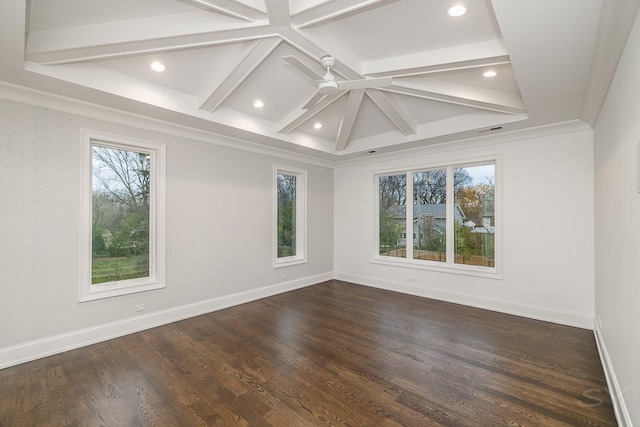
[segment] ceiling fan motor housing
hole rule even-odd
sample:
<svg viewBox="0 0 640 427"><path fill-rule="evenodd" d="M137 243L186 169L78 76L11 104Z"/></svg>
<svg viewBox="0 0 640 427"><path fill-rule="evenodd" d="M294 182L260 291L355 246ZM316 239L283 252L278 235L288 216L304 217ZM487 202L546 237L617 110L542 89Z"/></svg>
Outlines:
<svg viewBox="0 0 640 427"><path fill-rule="evenodd" d="M321 65L325 68L332 68L334 67L336 62L334 57L328 55L321 58Z"/></svg>
<svg viewBox="0 0 640 427"><path fill-rule="evenodd" d="M339 89L338 83L334 80L326 80L319 83L319 92L324 95L331 95L336 93L340 90Z"/></svg>

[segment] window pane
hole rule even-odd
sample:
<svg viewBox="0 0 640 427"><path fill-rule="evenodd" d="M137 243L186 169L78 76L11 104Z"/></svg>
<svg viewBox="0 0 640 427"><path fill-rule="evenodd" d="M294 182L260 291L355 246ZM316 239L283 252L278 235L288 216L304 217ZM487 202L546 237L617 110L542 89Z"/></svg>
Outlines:
<svg viewBox="0 0 640 427"><path fill-rule="evenodd" d="M296 192L297 176L278 172L277 177L277 258L296 256Z"/></svg>
<svg viewBox="0 0 640 427"><path fill-rule="evenodd" d="M455 263L494 267L495 261L495 165L491 164L454 169L455 183L454 182L455 207L464 218L463 220L455 219Z"/></svg>
<svg viewBox="0 0 640 427"><path fill-rule="evenodd" d="M378 181L379 197L379 255L406 258L406 174L401 175L381 176Z"/></svg>
<svg viewBox="0 0 640 427"><path fill-rule="evenodd" d="M413 173L413 259L446 262L446 225L447 221L446 196L446 169Z"/></svg>
<svg viewBox="0 0 640 427"><path fill-rule="evenodd" d="M134 278L149 277L150 267L149 259L150 187L150 154L97 145L92 145L92 284L125 280Z"/></svg>

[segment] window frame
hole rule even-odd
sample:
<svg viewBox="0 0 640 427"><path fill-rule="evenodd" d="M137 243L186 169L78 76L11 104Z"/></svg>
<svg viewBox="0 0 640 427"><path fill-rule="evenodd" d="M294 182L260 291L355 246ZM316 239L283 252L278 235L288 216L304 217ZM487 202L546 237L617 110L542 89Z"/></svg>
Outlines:
<svg viewBox="0 0 640 427"><path fill-rule="evenodd" d="M273 198L273 268L278 268L302 264L307 262L307 170L288 166L278 165L273 165L273 184L272 188ZM282 173L296 177L296 255L287 257L278 257L278 187L277 176Z"/></svg>
<svg viewBox="0 0 640 427"><path fill-rule="evenodd" d="M166 144L89 130L82 130L81 194L80 215L80 263L79 302L84 302L158 289L165 288L165 260L166 256L165 237L165 225L166 151ZM92 284L92 235L93 219L92 215L93 177L93 145L144 153L151 155L149 194L149 277L144 277L96 284Z"/></svg>
<svg viewBox="0 0 640 427"><path fill-rule="evenodd" d="M443 272L496 279L502 279L503 264L502 225L502 157L497 155L483 157L469 158L446 162L424 163L407 167L398 167L372 171L373 191L373 252L369 263L425 270ZM383 256L379 254L379 177L384 176L406 174L407 187L406 220L406 228L413 230L413 203L409 203L413 198L413 173L446 169L447 179L447 197L446 210L447 214L446 235L446 261L413 260L413 250L407 250L405 258ZM454 218L455 199L453 173L454 169L484 165L493 164L495 168L494 183L494 193L495 201L494 210L495 244L494 267L489 267L455 263L455 238L454 221L448 218Z"/></svg>

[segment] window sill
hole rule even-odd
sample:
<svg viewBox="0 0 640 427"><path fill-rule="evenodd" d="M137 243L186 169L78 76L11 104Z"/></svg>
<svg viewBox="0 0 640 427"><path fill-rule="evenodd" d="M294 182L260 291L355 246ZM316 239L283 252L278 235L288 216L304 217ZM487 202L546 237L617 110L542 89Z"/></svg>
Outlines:
<svg viewBox="0 0 640 427"><path fill-rule="evenodd" d="M380 256L374 256L369 262L373 264L377 264L398 267L430 271L479 277L499 280L503 280L502 275L494 268L478 266L455 264L455 265L436 262L408 260L403 258L384 257Z"/></svg>
<svg viewBox="0 0 640 427"><path fill-rule="evenodd" d="M286 258L281 258L276 260L273 265L273 268L278 268L291 266L296 265L303 264L307 262L307 258L297 257L290 257Z"/></svg>
<svg viewBox="0 0 640 427"><path fill-rule="evenodd" d="M136 285L118 286L117 284L109 286L103 286L95 290L89 290L80 298L79 302L86 302L108 298L153 290L161 289L166 287L164 283L156 282L152 282L150 283Z"/></svg>

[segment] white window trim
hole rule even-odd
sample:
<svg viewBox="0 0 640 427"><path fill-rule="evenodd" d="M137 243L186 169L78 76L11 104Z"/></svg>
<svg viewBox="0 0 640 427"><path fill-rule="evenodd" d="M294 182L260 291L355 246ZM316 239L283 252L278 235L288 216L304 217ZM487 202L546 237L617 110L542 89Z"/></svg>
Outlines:
<svg viewBox="0 0 640 427"><path fill-rule="evenodd" d="M280 165L273 165L273 185L272 189L273 197L273 268L278 268L302 264L307 262L307 170ZM296 256L278 258L278 240L277 236L278 224L277 225L278 211L277 176L280 172L281 173L297 176L296 183Z"/></svg>
<svg viewBox="0 0 640 427"><path fill-rule="evenodd" d="M166 148L165 144L83 129L81 140L82 144L80 226L80 260L79 301L83 302L146 291L165 288L165 266L166 254L165 233ZM149 153L152 157L150 176L150 242L149 246L150 272L149 277L91 285L92 256L92 146L94 142L104 146Z"/></svg>
<svg viewBox="0 0 640 427"><path fill-rule="evenodd" d="M372 171L373 189L373 209L374 215L373 226L373 252L369 262L373 264L378 264L399 267L473 276L501 280L503 279L503 252L502 193L503 189L502 178L502 156L498 155L483 157L467 158L456 161L423 164ZM383 176L407 174L407 194L413 194L413 180L409 179L412 172L421 172L427 170L447 169L447 183L452 181L453 168L478 165L491 163L495 164L495 205L494 209L495 227L495 267L487 267L453 263L454 257L449 255L454 253L453 221L447 221L447 262L441 262L422 260L414 260L412 251L407 250L407 258L388 257L379 255L379 198L378 177ZM413 205L408 198L406 206L407 217L412 219L407 223L412 223ZM447 218L453 218L453 203L447 205ZM447 185L447 200L454 200L453 189Z"/></svg>

